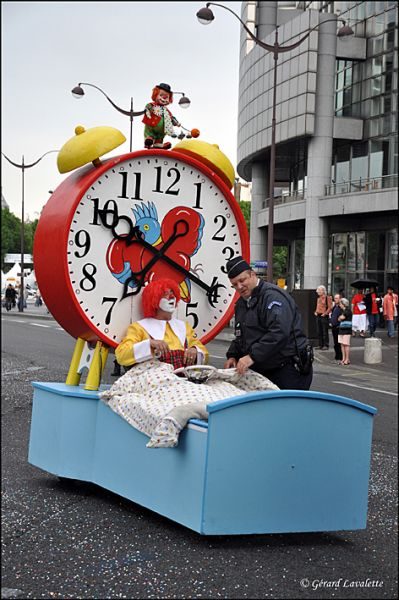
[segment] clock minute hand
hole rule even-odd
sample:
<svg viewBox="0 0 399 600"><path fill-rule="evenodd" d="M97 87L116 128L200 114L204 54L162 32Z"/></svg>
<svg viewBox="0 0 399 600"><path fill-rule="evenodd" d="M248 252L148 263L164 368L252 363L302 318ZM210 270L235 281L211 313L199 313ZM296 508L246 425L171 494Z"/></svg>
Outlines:
<svg viewBox="0 0 399 600"><path fill-rule="evenodd" d="M206 291L208 300L212 306L214 306L218 296L218 289L221 287L225 288L224 284L218 284L215 276L212 283L210 286L165 254L167 250L178 237L183 237L188 232L188 225L186 221L180 221L175 222L172 236L167 240L162 248L158 251L144 240L140 240L138 241L156 255L145 268L145 272L150 268L149 264L153 265L158 260L163 260L172 266L172 267L181 272L188 278ZM177 226L182 222L186 227L184 233L177 233Z"/></svg>
<svg viewBox="0 0 399 600"><path fill-rule="evenodd" d="M156 250L153 246L141 238L136 242L139 243L155 255L140 272L132 273L132 276L125 283L124 297L138 292L143 284L144 277L148 270L159 260L163 260L182 273L193 282L206 291L209 303L214 307L218 297L218 289L226 287L222 284L217 283L217 277L214 278L210 286L165 254L167 250L178 237L183 237L188 232L188 225L186 221L180 221L175 222L172 236L168 239L160 250ZM139 290L133 293L129 294L126 293L127 287L130 281L136 279L137 281L137 276L141 278ZM184 232L178 233L177 230L177 226L182 222L186 227Z"/></svg>

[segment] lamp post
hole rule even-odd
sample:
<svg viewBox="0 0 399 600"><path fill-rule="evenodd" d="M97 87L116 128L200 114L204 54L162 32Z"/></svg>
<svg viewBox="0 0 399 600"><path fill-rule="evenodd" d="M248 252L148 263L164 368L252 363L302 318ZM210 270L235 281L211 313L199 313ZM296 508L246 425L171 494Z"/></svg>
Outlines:
<svg viewBox="0 0 399 600"><path fill-rule="evenodd" d="M23 155L21 165L13 161L7 156L2 152L1 153L8 162L22 171L22 192L21 215L21 236L20 240L21 248L21 270L20 289L19 308L19 312L23 312L24 308L24 223L24 190L25 186L24 183L24 179L25 169L34 167L36 165L49 153L58 152L58 150L52 150L48 151L31 164L25 164L24 157Z"/></svg>
<svg viewBox="0 0 399 600"><path fill-rule="evenodd" d="M116 110L125 115L129 116L130 120L130 153L132 150L132 139L133 121L133 117L140 116L144 114L146 110L138 111L133 111L133 99L131 96L130 110L126 110L120 107L99 87L93 84L81 82L75 87L71 91L72 95L77 99L83 98L84 94L84 89L80 86L89 86L94 88L101 92L106 98L109 102ZM188 108L190 105L190 101L183 92L172 92L175 94L180 94L183 96L179 101L179 105L183 108Z"/></svg>
<svg viewBox="0 0 399 600"><path fill-rule="evenodd" d="M276 101L277 79L277 69L278 57L280 53L289 52L297 47L308 38L311 33L321 25L333 21L340 21L344 24L337 33L338 37L352 36L354 32L346 23L343 19L329 19L318 24L314 27L308 30L304 36L293 44L283 46L279 44L278 37L278 25L276 28L274 45L268 44L258 39L250 30L237 14L228 7L218 3L208 2L204 8L200 9L197 13L197 17L200 23L205 25L211 23L215 17L209 7L210 5L217 6L226 10L231 13L238 19L245 30L255 43L267 51L273 53L274 62L273 79L272 124L270 159L269 188L269 214L268 229L267 260L267 278L268 282L273 282L273 252L274 230L274 194L275 178L276 156L276 144L275 140L276 128Z"/></svg>

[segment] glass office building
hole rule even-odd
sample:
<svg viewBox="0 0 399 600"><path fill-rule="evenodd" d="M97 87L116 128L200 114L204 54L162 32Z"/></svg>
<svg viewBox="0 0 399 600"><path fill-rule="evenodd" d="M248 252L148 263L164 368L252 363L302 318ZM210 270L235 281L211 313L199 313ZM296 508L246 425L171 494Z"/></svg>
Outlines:
<svg viewBox="0 0 399 600"><path fill-rule="evenodd" d="M397 99L398 83L398 2L386 1L379 2L242 2L242 18L257 37L273 46L277 26L280 46L293 44L312 28L312 33L295 49L278 55L276 95L276 179L274 191L274 244L289 248L287 271L278 275L286 278L288 289L300 288L311 289L322 283L333 293L339 291L350 294L350 282L360 277L378 279L382 290L391 285L398 290L397 175L398 171ZM241 177L252 182L251 241L251 260L266 259L269 209L269 181L273 79L273 54L255 45L243 29L241 40L238 140L238 171ZM351 27L355 36L346 39L336 36L344 19Z"/></svg>

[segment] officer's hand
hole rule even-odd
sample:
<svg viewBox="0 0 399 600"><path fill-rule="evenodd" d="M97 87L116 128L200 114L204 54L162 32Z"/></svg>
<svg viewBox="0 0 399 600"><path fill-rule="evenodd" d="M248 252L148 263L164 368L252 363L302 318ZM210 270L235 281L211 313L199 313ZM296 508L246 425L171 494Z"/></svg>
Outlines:
<svg viewBox="0 0 399 600"><path fill-rule="evenodd" d="M254 362L250 356L246 355L239 360L237 364L237 372L242 375L254 364Z"/></svg>
<svg viewBox="0 0 399 600"><path fill-rule="evenodd" d="M237 362L235 358L231 357L232 358L228 358L224 365L225 370L226 369L231 368L235 368L237 364Z"/></svg>

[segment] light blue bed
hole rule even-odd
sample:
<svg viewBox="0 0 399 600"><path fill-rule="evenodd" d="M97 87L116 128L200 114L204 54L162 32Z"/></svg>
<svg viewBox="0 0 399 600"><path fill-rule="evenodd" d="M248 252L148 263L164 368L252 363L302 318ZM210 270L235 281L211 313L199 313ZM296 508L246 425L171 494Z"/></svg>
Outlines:
<svg viewBox="0 0 399 600"><path fill-rule="evenodd" d="M289 391L256 392L208 404L209 422L191 420L180 436L177 448L146 448L148 438L131 426L99 400L98 393L59 383L33 382L34 391L29 454L29 463L57 476L92 482L203 534L210 535L353 530L366 528L368 489L374 408L344 397L317 392Z"/></svg>

